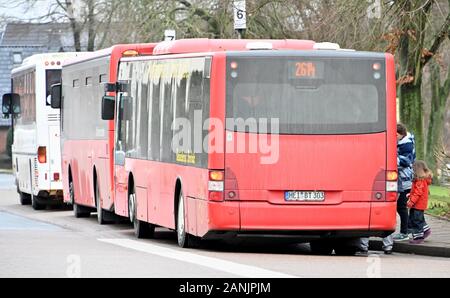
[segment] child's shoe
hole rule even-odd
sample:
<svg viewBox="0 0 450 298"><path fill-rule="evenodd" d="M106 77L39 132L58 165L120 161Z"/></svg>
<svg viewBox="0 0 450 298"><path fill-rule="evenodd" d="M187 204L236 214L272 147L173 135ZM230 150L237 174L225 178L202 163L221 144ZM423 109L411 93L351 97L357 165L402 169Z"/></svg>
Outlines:
<svg viewBox="0 0 450 298"><path fill-rule="evenodd" d="M426 239L431 236L432 232L431 233L431 229L430 229L424 232L424 239Z"/></svg>

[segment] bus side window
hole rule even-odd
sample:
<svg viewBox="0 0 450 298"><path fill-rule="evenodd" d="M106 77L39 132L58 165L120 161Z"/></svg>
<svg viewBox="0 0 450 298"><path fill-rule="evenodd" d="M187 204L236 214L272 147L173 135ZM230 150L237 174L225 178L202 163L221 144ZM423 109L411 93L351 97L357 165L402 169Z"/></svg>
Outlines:
<svg viewBox="0 0 450 298"><path fill-rule="evenodd" d="M124 122L125 124L124 117L124 104L123 93L119 93L121 94L118 97L118 107L117 112L118 110L117 125L117 139L116 150L119 151L125 152L125 148L124 145L125 143L123 139L123 134L125 129Z"/></svg>
<svg viewBox="0 0 450 298"><path fill-rule="evenodd" d="M189 84L188 103L188 118L191 124L191 152L196 153L195 165L200 165L200 161L199 157L200 152L203 152L203 133L198 134L203 131L203 104L202 99L203 73L203 69L200 71L194 68L191 72ZM200 117L202 119L195 119Z"/></svg>
<svg viewBox="0 0 450 298"><path fill-rule="evenodd" d="M152 105L151 110L152 110L150 122L151 124L151 130L149 131L150 147L151 156L149 156L149 159L155 161L160 161L160 128L161 122L160 108L161 78L160 77L156 78L152 78L152 92L151 96L152 100Z"/></svg>
<svg viewBox="0 0 450 298"><path fill-rule="evenodd" d="M148 87L147 82L141 82L140 87L138 99L138 106L137 113L139 113L139 118L137 126L137 144L138 148L137 153L137 158L142 159L147 159L148 151L148 123L149 119L148 114Z"/></svg>
<svg viewBox="0 0 450 298"><path fill-rule="evenodd" d="M161 154L161 161L166 162L172 162L172 154L171 145L173 137L172 127L173 117L173 91L172 87L174 86L173 82L173 78L163 79L164 83L165 82L162 88L161 97L161 114L163 118L161 122L162 122L161 136L161 148L160 146Z"/></svg>

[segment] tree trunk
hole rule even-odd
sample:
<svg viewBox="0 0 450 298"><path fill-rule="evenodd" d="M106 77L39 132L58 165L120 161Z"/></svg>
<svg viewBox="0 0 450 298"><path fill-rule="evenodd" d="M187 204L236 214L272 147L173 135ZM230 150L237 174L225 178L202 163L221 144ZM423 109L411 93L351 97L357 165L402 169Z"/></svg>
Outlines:
<svg viewBox="0 0 450 298"><path fill-rule="evenodd" d="M407 127L409 132L414 133L416 140L416 148L417 158L422 159L424 158L424 147L422 106L423 106L421 98L421 81L416 84L411 83L407 84L403 84L400 88L399 97L400 95L400 114L401 120Z"/></svg>
<svg viewBox="0 0 450 298"><path fill-rule="evenodd" d="M82 51L81 46L81 31L76 21L72 21L71 19L71 25L73 33L74 41L74 47L76 52L80 52Z"/></svg>
<svg viewBox="0 0 450 298"><path fill-rule="evenodd" d="M96 22L95 17L95 5L94 1L90 0L89 2L88 0L88 42L87 51L94 51L95 49L95 45L96 33L95 26Z"/></svg>
<svg viewBox="0 0 450 298"><path fill-rule="evenodd" d="M438 65L433 64L431 68L432 99L431 110L426 147L426 160L429 166L436 174L437 166L437 162L435 154L435 150L437 145L439 145L439 142L442 135L444 123L444 112L445 108L446 100L442 98L440 82L440 70Z"/></svg>
<svg viewBox="0 0 450 298"><path fill-rule="evenodd" d="M81 33L82 29L80 25L75 16L75 14L74 7L72 2L68 0L65 1L66 4L67 16L69 19L72 30L72 32L74 40L74 47L76 52L81 52Z"/></svg>

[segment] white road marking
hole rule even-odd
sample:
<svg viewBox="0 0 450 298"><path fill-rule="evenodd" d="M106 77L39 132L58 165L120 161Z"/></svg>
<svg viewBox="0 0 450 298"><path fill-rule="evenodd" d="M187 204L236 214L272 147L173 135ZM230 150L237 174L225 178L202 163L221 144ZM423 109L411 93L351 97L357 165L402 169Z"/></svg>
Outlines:
<svg viewBox="0 0 450 298"><path fill-rule="evenodd" d="M144 243L139 241L127 239L98 239L99 241L150 254L172 259L205 267L220 271L221 271L248 278L297 278L297 276L290 275L260 268L255 266L245 265L212 257L203 256L188 252L184 252L148 243Z"/></svg>

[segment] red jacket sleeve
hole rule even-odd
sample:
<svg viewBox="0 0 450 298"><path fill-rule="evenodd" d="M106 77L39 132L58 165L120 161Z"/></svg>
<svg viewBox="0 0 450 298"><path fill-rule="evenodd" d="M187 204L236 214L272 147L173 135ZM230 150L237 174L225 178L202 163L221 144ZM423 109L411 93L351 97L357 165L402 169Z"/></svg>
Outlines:
<svg viewBox="0 0 450 298"><path fill-rule="evenodd" d="M426 190L426 185L425 185L427 182L423 180L420 180L415 182L411 191L410 197L410 201L408 204L409 207L412 207L417 204L419 200L423 197L424 193L425 188Z"/></svg>

